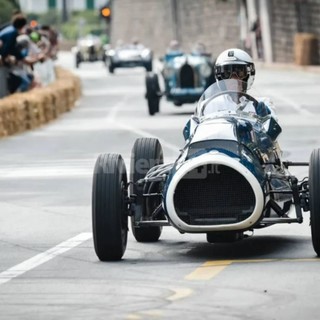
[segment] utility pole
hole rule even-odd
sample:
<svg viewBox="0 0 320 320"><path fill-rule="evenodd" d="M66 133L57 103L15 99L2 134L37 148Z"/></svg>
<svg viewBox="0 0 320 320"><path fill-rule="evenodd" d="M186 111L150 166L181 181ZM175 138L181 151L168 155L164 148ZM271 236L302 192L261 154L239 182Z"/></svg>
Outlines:
<svg viewBox="0 0 320 320"><path fill-rule="evenodd" d="M64 23L68 21L68 13L67 2L66 0L62 0L62 22L64 22Z"/></svg>
<svg viewBox="0 0 320 320"><path fill-rule="evenodd" d="M270 4L268 0L261 0L260 5L260 16L261 20L262 36L264 55L264 60L269 63L273 62L273 57L272 38L271 31L270 10Z"/></svg>
<svg viewBox="0 0 320 320"><path fill-rule="evenodd" d="M177 4L177 0L171 0L172 19L173 33L174 38L180 43L181 43L181 39L179 29L178 11Z"/></svg>

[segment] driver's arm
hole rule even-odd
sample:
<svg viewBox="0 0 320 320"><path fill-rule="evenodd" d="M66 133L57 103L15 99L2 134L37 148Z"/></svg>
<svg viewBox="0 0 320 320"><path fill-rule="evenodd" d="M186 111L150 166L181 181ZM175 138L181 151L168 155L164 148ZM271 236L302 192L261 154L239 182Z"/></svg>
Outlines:
<svg viewBox="0 0 320 320"><path fill-rule="evenodd" d="M257 115L261 117L264 117L270 114L271 114L270 108L263 102L262 101L258 101L257 105L256 103L255 106L255 110Z"/></svg>

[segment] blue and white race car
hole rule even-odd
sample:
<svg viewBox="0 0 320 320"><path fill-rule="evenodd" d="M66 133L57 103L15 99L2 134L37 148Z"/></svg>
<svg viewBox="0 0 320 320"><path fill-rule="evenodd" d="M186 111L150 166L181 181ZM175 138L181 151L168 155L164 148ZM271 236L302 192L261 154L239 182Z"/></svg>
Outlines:
<svg viewBox="0 0 320 320"><path fill-rule="evenodd" d="M213 63L209 54L186 54L182 53L166 54L162 60L163 62L163 68L160 74L163 79L164 85L164 90L160 90L159 75L151 72L146 75L146 96L148 103L148 110L150 115L153 115L159 111L159 105L161 96L165 96L167 100L173 102L174 105L179 106L186 103L193 103L198 101L205 89L215 81L214 76Z"/></svg>
<svg viewBox="0 0 320 320"><path fill-rule="evenodd" d="M130 175L128 179L124 161L120 154L101 154L96 161L93 182L93 205L92 209L94 244L96 254L101 261L120 260L125 252L127 243L128 219L131 218L131 229L136 240L140 242L153 242L159 240L163 226L172 226L182 233L205 233L209 243L234 241L244 239L247 232L281 223L303 223L303 211L310 211L310 220L312 239L315 252L320 256L320 149L314 150L311 155L310 162L296 162L282 161L277 139L281 129L273 115L269 113L262 116L256 111L262 106L252 95L238 91L233 79L217 82L208 88L199 100L196 111L184 129L185 145L175 162L164 164L163 150L157 138L141 138L136 140L132 152ZM309 166L309 176L300 181L288 171L289 166Z"/></svg>

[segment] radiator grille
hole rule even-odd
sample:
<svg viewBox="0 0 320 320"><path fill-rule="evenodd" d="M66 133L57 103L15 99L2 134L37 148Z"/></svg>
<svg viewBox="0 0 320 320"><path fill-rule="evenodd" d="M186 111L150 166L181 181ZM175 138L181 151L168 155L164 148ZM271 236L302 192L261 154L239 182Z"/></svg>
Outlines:
<svg viewBox="0 0 320 320"><path fill-rule="evenodd" d="M222 165L205 165L197 168L189 172L184 178L180 180L176 188L174 198L174 205L179 218L189 225L209 225L232 224L240 222L248 218L253 212L255 205L255 196L251 186L245 178L237 171L229 167Z"/></svg>
<svg viewBox="0 0 320 320"><path fill-rule="evenodd" d="M190 65L186 64L182 66L180 72L180 87L183 88L194 88L195 86L194 74L193 69Z"/></svg>

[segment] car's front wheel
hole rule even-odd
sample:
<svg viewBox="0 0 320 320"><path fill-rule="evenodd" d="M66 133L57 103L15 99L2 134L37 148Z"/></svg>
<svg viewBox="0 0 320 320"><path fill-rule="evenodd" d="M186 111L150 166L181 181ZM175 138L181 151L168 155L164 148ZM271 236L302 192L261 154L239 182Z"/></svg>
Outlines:
<svg viewBox="0 0 320 320"><path fill-rule="evenodd" d="M115 261L121 259L125 251L127 243L128 221L127 190L127 176L125 164L121 156L117 154L101 154L97 159L94 170L92 194L92 219L94 246L96 254L101 261Z"/></svg>
<svg viewBox="0 0 320 320"><path fill-rule="evenodd" d="M148 110L150 115L154 115L155 113L159 112L160 97L161 97L159 84L158 75L154 73L147 73L146 80L146 96L148 104Z"/></svg>
<svg viewBox="0 0 320 320"><path fill-rule="evenodd" d="M109 73L112 74L113 74L115 69L114 65L110 60L108 67Z"/></svg>
<svg viewBox="0 0 320 320"><path fill-rule="evenodd" d="M150 60L150 61L146 63L145 67L147 72L151 72L153 68L152 60Z"/></svg>
<svg viewBox="0 0 320 320"><path fill-rule="evenodd" d="M320 149L315 149L311 154L309 165L309 194L310 216L311 231L313 247L318 256L320 256Z"/></svg>

